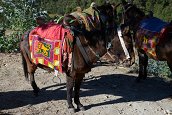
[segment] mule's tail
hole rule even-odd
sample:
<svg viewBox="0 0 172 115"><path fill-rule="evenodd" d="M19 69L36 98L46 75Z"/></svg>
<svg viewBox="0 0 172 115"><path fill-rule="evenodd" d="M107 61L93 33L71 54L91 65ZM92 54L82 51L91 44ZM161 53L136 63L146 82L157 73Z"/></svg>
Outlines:
<svg viewBox="0 0 172 115"><path fill-rule="evenodd" d="M24 73L24 75L26 80L29 81L28 70L26 59L28 55L27 54L27 48L26 48L28 45L29 34L31 30L29 30L23 34L22 39L20 43L20 47L19 45L21 52L22 62Z"/></svg>
<svg viewBox="0 0 172 115"><path fill-rule="evenodd" d="M23 55L24 54L20 54L22 55L22 62L24 73L24 74L26 81L29 81L28 72L27 64L25 59Z"/></svg>

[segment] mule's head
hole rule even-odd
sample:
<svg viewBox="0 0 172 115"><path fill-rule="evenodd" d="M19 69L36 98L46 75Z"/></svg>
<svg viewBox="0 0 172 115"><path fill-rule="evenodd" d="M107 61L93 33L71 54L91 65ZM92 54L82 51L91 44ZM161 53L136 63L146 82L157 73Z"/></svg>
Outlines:
<svg viewBox="0 0 172 115"><path fill-rule="evenodd" d="M119 5L120 4L117 4L111 3L107 1L105 2L104 3L104 4L100 6L97 6L97 10L99 13L100 20L102 27L101 25L102 29L100 29L104 32L106 39L106 47L108 47L108 42L112 42L111 41L113 38L115 34L117 25L115 22L116 14L116 10Z"/></svg>
<svg viewBox="0 0 172 115"><path fill-rule="evenodd" d="M116 7L114 6L115 5L108 2L105 2L103 5L99 6L97 6L97 9L99 13L100 20L102 24L102 28L105 29L107 30L105 31L108 31L113 29L115 25L115 22L114 18L115 20L115 15Z"/></svg>
<svg viewBox="0 0 172 115"><path fill-rule="evenodd" d="M86 36L79 33L78 35L74 34L76 35L75 39L76 37L76 42L74 46L73 54L75 55L73 55L74 61L74 67L75 71L79 72L80 73L85 73L90 71L91 69L92 64L98 60L99 60L99 58L105 54L107 50L106 49L105 43L105 39L101 34L101 32L97 32L89 36ZM79 42L81 43L78 43Z"/></svg>
<svg viewBox="0 0 172 115"><path fill-rule="evenodd" d="M97 9L99 13L100 18L102 22L103 23L105 24L103 25L109 26L113 26L114 21L113 23L114 15L114 9L112 5L113 4L107 3L105 2L103 5L99 6L97 6Z"/></svg>
<svg viewBox="0 0 172 115"><path fill-rule="evenodd" d="M128 25L133 29L138 26L139 22L145 17L145 13L140 9L136 7L136 5L125 2L127 3L123 4L124 11L123 18L125 24Z"/></svg>
<svg viewBox="0 0 172 115"><path fill-rule="evenodd" d="M120 64L122 64L122 65L127 67L133 65L135 61L135 57L133 47L132 38L131 34L129 30L129 26L121 25L119 29L118 27L118 33L117 31L118 35L117 33L112 40L111 45L111 46L108 51L109 55L111 55L112 59L110 61Z"/></svg>

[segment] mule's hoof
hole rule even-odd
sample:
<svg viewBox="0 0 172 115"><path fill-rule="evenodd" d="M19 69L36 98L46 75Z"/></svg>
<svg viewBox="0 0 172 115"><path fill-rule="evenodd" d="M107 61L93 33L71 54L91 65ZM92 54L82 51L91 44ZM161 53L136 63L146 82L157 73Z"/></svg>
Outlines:
<svg viewBox="0 0 172 115"><path fill-rule="evenodd" d="M76 112L74 108L69 108L68 107L69 111L70 114L74 114Z"/></svg>
<svg viewBox="0 0 172 115"><path fill-rule="evenodd" d="M85 107L82 105L78 105L77 108L78 110L85 111Z"/></svg>
<svg viewBox="0 0 172 115"><path fill-rule="evenodd" d="M85 107L83 107L83 106L79 108L79 110L84 111L86 110Z"/></svg>

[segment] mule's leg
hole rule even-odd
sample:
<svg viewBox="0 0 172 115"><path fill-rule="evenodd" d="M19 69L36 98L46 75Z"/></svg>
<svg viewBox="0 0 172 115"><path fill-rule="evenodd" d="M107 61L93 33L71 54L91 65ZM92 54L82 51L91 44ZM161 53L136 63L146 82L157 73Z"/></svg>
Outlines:
<svg viewBox="0 0 172 115"><path fill-rule="evenodd" d="M34 95L37 96L38 96L38 93L40 89L38 88L34 78L34 73L29 73L30 77L30 82L33 89Z"/></svg>
<svg viewBox="0 0 172 115"><path fill-rule="evenodd" d="M74 101L77 106L77 109L84 111L85 110L84 106L80 103L79 97L81 96L79 96L80 88L83 78L85 75L84 73L80 73L82 74L77 74L75 81L74 91L75 93L74 97Z"/></svg>
<svg viewBox="0 0 172 115"><path fill-rule="evenodd" d="M147 69L148 61L148 57L144 51L142 50L140 51L138 51L139 61L139 74L137 79L136 79L138 82L142 79L146 79L147 75Z"/></svg>
<svg viewBox="0 0 172 115"><path fill-rule="evenodd" d="M74 113L75 111L74 107L72 103L72 98L74 83L74 78L69 76L66 76L66 80L67 94L67 99L68 107L71 113Z"/></svg>
<svg viewBox="0 0 172 115"><path fill-rule="evenodd" d="M34 77L34 73L36 69L36 66L32 64L31 64L27 56L22 54L23 60L23 61L26 65L25 64L24 70L25 72L23 73L27 74L25 76L28 80L28 75L27 75L29 72L30 79L30 83L33 89L34 95L37 96L38 95L39 89L36 84Z"/></svg>
<svg viewBox="0 0 172 115"><path fill-rule="evenodd" d="M33 89L34 95L37 96L38 96L39 89L36 84L34 76L35 70L38 68L28 60L26 61L27 65L28 71L30 78L30 83Z"/></svg>

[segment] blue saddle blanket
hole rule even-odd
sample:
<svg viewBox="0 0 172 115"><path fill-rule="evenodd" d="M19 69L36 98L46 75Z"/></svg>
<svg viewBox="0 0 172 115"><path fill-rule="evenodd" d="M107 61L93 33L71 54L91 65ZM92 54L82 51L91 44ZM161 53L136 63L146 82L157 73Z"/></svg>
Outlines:
<svg viewBox="0 0 172 115"><path fill-rule="evenodd" d="M152 32L160 32L162 29L163 28L167 25L168 25L168 23L161 20L155 17L150 18L146 19L145 19L140 22L140 28L148 30Z"/></svg>

